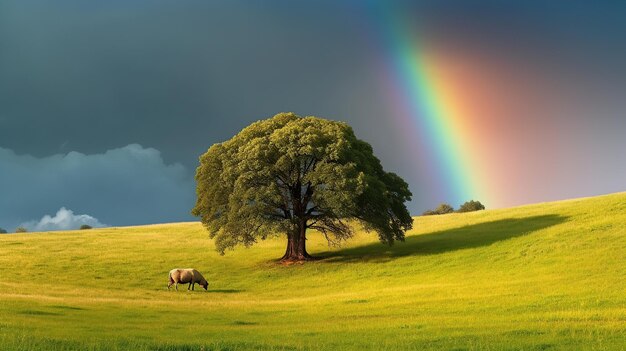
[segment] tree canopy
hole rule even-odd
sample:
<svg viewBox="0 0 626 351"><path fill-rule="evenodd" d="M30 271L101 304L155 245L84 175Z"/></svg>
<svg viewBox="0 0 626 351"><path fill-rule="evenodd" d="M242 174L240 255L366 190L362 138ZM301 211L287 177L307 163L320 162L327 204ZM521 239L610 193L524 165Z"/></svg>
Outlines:
<svg viewBox="0 0 626 351"><path fill-rule="evenodd" d="M331 244L337 244L354 235L350 220L358 221L365 230L376 232L381 242L392 245L396 240L404 241L404 232L412 227L412 219L404 204L412 195L406 182L394 173L385 172L369 144L357 138L349 124L314 117L301 117L291 113L281 113L271 118L253 123L229 140L212 146L200 158L200 164L196 172L197 200L191 214L199 217L215 242L217 250L223 254L225 250L240 245L249 246L272 235L287 235L287 248L282 260L306 260L311 258L306 249L306 229L318 230Z"/></svg>

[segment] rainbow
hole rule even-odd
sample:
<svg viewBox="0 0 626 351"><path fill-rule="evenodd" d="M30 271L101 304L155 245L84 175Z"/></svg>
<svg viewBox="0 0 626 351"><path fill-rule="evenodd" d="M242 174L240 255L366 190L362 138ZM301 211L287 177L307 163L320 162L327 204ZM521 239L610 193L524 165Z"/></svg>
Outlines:
<svg viewBox="0 0 626 351"><path fill-rule="evenodd" d="M436 62L428 58L419 39L413 35L413 31L404 24L399 16L395 16L382 2L370 2L372 13L378 26L376 39L384 54L380 64L385 82L385 88L394 110L392 114L396 118L407 139L411 143L410 147L415 149L424 148L435 164L436 171L430 176L437 179L437 184L442 187L446 195L442 201L449 202L455 206L471 199L479 199L485 202L478 185L478 176L473 170L475 155L464 151L471 142L468 122L460 111L461 109L448 85L437 73Z"/></svg>

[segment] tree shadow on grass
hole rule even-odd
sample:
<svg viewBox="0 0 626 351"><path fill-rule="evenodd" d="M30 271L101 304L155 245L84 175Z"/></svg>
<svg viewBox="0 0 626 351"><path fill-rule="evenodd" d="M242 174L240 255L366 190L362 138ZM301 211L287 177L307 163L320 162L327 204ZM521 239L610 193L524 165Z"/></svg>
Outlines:
<svg viewBox="0 0 626 351"><path fill-rule="evenodd" d="M327 251L314 255L325 262L389 261L401 257L417 255L434 255L464 249L491 245L496 242L530 234L536 231L543 229L565 222L569 217L553 214L520 218L512 218L477 224L420 235L408 236L404 242L399 242L390 247L379 243L374 243L362 246L331 251Z"/></svg>

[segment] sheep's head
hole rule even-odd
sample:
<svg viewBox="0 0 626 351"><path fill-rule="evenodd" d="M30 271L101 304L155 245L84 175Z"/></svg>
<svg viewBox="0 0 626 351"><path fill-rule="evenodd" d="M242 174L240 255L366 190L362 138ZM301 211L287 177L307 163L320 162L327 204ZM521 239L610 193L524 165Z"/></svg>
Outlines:
<svg viewBox="0 0 626 351"><path fill-rule="evenodd" d="M201 282L201 286L206 290L208 290L208 282L206 281L205 280L202 284Z"/></svg>

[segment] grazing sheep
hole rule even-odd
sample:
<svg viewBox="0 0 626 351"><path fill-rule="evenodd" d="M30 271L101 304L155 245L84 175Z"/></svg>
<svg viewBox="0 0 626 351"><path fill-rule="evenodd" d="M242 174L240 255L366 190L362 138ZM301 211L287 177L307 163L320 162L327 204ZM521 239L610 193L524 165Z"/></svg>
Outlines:
<svg viewBox="0 0 626 351"><path fill-rule="evenodd" d="M169 278L168 291L174 283L176 286L176 290L178 290L178 284L189 284L188 289L194 290L195 283L199 283L206 291L208 287L208 281L203 277L201 273L196 270L192 268L186 269L172 269L169 273Z"/></svg>

